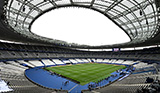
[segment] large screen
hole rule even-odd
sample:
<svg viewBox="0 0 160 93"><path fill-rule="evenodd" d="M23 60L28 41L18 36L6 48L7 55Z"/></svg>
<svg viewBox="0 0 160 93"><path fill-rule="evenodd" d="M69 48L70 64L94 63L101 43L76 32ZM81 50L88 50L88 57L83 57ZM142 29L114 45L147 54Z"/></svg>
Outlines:
<svg viewBox="0 0 160 93"><path fill-rule="evenodd" d="M112 50L113 52L117 52L120 51L120 48L113 48Z"/></svg>

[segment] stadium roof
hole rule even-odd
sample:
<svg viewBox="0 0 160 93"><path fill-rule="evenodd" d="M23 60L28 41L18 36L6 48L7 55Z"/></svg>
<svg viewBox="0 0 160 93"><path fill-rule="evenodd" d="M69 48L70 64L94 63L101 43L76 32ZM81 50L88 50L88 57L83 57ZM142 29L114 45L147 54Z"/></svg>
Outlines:
<svg viewBox="0 0 160 93"><path fill-rule="evenodd" d="M0 0L0 30L1 28L0 35L0 39L18 42L21 42L29 44L59 45L64 46L80 48L103 48L124 47L134 47L138 46L155 45L160 43L159 25L160 1L158 0ZM48 38L39 36L31 32L30 28L34 21L38 18L45 13L57 8L66 7L74 7L72 6L79 7L80 7L92 9L101 13L111 20L113 22L118 26L130 37L131 41L131 42L127 43L111 45L96 46L80 45L69 43L63 41L55 40Z"/></svg>

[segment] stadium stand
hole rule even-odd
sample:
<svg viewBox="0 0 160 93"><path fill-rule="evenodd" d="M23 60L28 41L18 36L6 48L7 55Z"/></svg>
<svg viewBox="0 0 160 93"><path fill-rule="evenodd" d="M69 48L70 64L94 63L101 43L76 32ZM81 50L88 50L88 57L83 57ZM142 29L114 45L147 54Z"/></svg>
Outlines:
<svg viewBox="0 0 160 93"><path fill-rule="evenodd" d="M63 65L64 63L59 59L52 59L53 63L54 61L56 65Z"/></svg>
<svg viewBox="0 0 160 93"><path fill-rule="evenodd" d="M71 64L70 60L63 60L62 59L63 63L67 64Z"/></svg>
<svg viewBox="0 0 160 93"><path fill-rule="evenodd" d="M29 93L27 92L33 93L37 93L41 91L41 92L50 93L55 91L53 90L51 90L45 89L36 85L29 81L28 82L28 78L27 80L23 74L19 75L16 75L18 74L11 71L10 73L4 72L1 71L0 74L1 79L6 80L4 81L9 82L9 85L8 86L12 89L14 90L10 92L7 93ZM9 70L8 68L7 70Z"/></svg>
<svg viewBox="0 0 160 93"><path fill-rule="evenodd" d="M97 62L102 62L104 60L102 59L97 59Z"/></svg>
<svg viewBox="0 0 160 93"><path fill-rule="evenodd" d="M74 59L79 63L83 63L85 62L81 59Z"/></svg>
<svg viewBox="0 0 160 93"><path fill-rule="evenodd" d="M142 82L145 81L146 77L150 77L152 74L148 74L150 73L154 72L150 70L154 70L155 72L155 67L154 69L153 64L148 64L141 61L133 61L125 59L118 59L120 60L114 59L110 59L102 58L104 59L96 58L90 58L86 59L82 58L74 58L76 59L71 58L67 59L71 62L76 64L82 62L91 62L93 61L99 63L97 62L112 63L132 65L136 68L135 72L129 76L125 79L121 81L117 81L120 82L127 80L126 82L129 82L126 84L125 82L123 87L119 85L123 85L121 84L116 85L116 82L112 84L105 88L109 88L104 90L112 89L112 90L109 91L113 91L113 85L114 86L116 86L115 90L117 88L123 89L122 92L130 91L135 92L135 90L140 89L143 87L144 89L147 85L148 86L150 85L145 83L143 85ZM42 62L38 59L35 61L34 61L31 59L26 59L29 57L25 57L25 60L8 61L0 62L1 65L0 65L2 69L1 68L1 72L6 72L10 74L10 75L2 73L1 75L9 76L8 78L14 77L15 75L19 77L19 76L25 78L26 82L31 82L27 80L23 75L24 70L30 67L43 66L44 66L45 63L45 66L51 65L55 65L55 62L57 65L62 64L66 64L59 59L51 59L53 60L47 59L42 59ZM28 89L30 90L31 88L27 87L29 88L20 89L16 87L10 87L15 91L24 91ZM131 77L132 79L137 76L137 77L142 77L142 81L139 80L141 79L138 79L139 81L128 80L126 79ZM104 92L103 91L103 87L102 90L92 90L95 91L100 91ZM7 81L8 80L2 77L4 76L1 76L2 79ZM127 86L127 84L129 84L131 83L132 85ZM31 86L38 87L37 85L35 86L34 84ZM52 90L44 89L45 90L51 91ZM26 64L27 66L22 65L22 64ZM40 52L38 51L32 51L35 52ZM29 85L24 85L24 87L27 86ZM135 51L130 51L131 53ZM143 75L143 77L142 76L138 76L139 75ZM17 82L20 80L18 79L16 82ZM16 83L13 84L17 85ZM108 54L108 52L105 53ZM44 64L42 64L43 61ZM146 71L144 71L145 68ZM19 85L22 86L22 85L23 84ZM28 51L29 52L32 50ZM45 51L44 54L46 53ZM9 81L12 82L14 81ZM61 52L60 50L59 52ZM39 57L41 57L40 55ZM144 74L145 73L145 75L142 74ZM147 73L148 73L147 75L146 74ZM132 76L133 74L133 78ZM135 84L136 82L136 86ZM136 63L138 64L135 64ZM136 65L133 65L134 64ZM144 66L144 69L143 68ZM153 75L154 77L154 74ZM43 91L43 88L42 89Z"/></svg>
<svg viewBox="0 0 160 93"><path fill-rule="evenodd" d="M35 66L29 63L24 60L19 60L17 61L21 63L19 64L25 64L30 67L35 67Z"/></svg>
<svg viewBox="0 0 160 93"><path fill-rule="evenodd" d="M157 77L158 76L159 78L159 75L151 72L145 72L141 73L138 73L129 75L127 78L120 80L119 80L116 82L110 85L109 85L106 87L99 89L93 90L93 92L92 93L96 92L105 93L106 91L110 91L110 93L137 93L137 91L147 87L151 85L151 83L146 83L146 78L149 77L154 79L154 81ZM83 91L84 93L88 93L88 91ZM138 92L141 93L147 93L145 92ZM137 70L138 72L142 70ZM153 93L151 92L146 92L149 93Z"/></svg>
<svg viewBox="0 0 160 93"><path fill-rule="evenodd" d="M88 63L90 62L86 59L82 59L82 60L84 63Z"/></svg>
<svg viewBox="0 0 160 93"><path fill-rule="evenodd" d="M37 67L40 66L44 66L43 62L42 64L41 61L37 60L39 61L35 60L32 60L27 62Z"/></svg>
<svg viewBox="0 0 160 93"><path fill-rule="evenodd" d="M74 59L68 59L74 64L76 64L78 62Z"/></svg>
<svg viewBox="0 0 160 93"><path fill-rule="evenodd" d="M54 63L50 60L49 59L45 59L41 61L46 65L44 66L52 66L56 64Z"/></svg>

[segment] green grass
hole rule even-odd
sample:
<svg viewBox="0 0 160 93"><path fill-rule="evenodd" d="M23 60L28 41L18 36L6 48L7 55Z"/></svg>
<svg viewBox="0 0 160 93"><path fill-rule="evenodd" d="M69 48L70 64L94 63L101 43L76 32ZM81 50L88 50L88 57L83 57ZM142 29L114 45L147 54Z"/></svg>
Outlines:
<svg viewBox="0 0 160 93"><path fill-rule="evenodd" d="M48 67L44 69L46 69L56 73L61 74L61 75L76 81L80 82L81 85L84 85L90 82L96 82L105 78L111 75L111 73L116 71L117 70L126 68L125 66L119 65L104 64L92 63L88 63L86 64L82 64L70 65L62 66Z"/></svg>

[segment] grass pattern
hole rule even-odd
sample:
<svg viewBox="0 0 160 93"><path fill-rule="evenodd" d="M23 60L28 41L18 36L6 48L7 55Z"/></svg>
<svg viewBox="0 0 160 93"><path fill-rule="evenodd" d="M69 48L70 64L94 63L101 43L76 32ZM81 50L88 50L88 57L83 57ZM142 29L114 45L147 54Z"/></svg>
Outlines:
<svg viewBox="0 0 160 93"><path fill-rule="evenodd" d="M100 80L104 79L109 76L111 75L111 73L115 72L117 70L126 68L125 66L121 65L106 64L90 63L85 63L87 64L83 64L69 65L62 66L48 67L44 69L46 69L59 74L66 77L76 81L80 82L81 85L84 85L90 82L98 82Z"/></svg>

